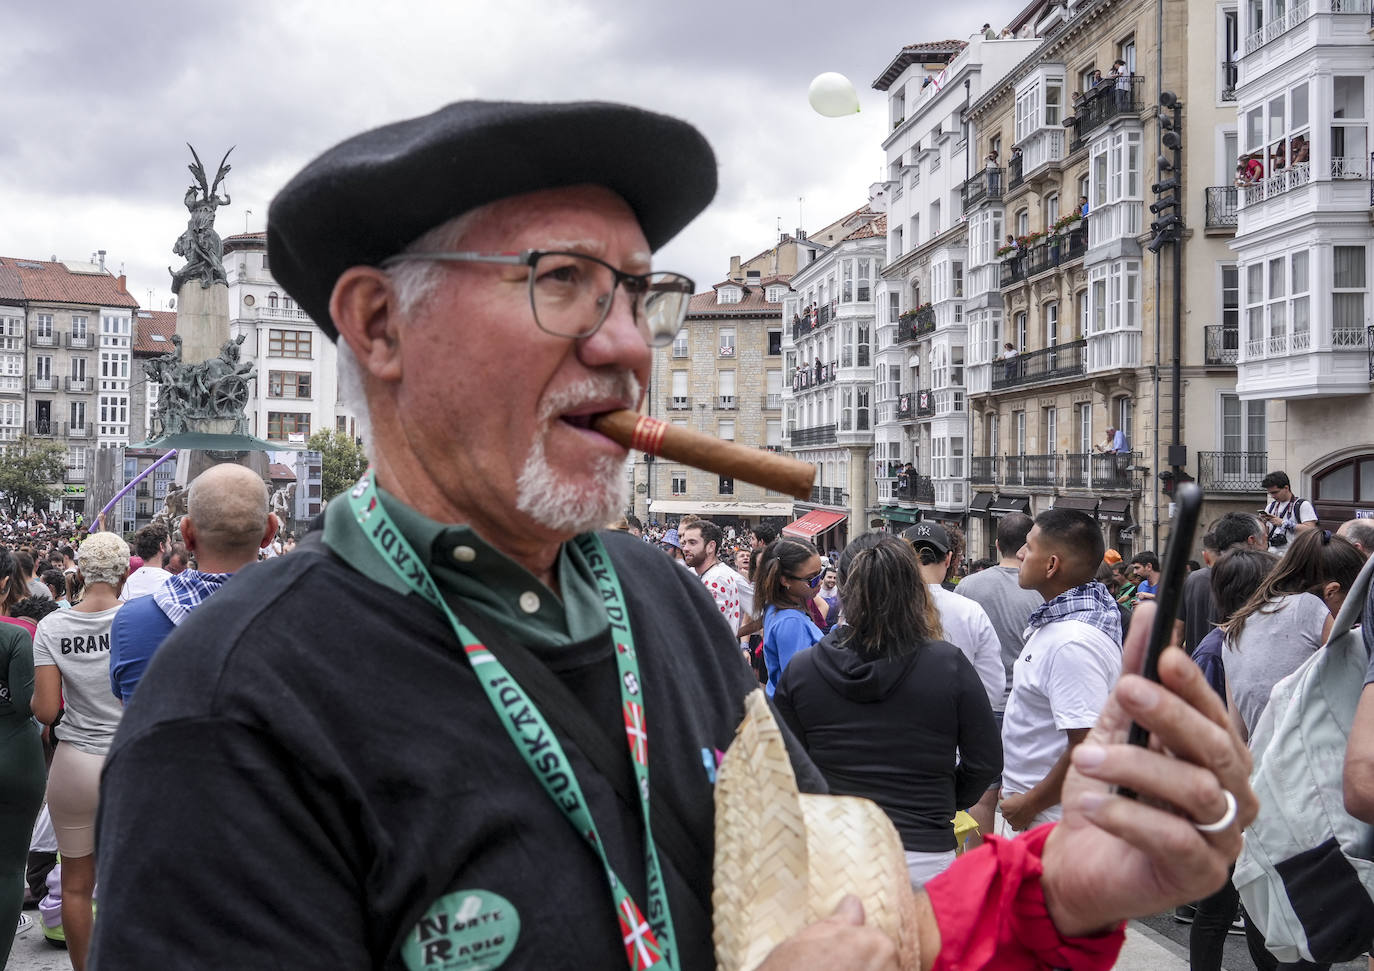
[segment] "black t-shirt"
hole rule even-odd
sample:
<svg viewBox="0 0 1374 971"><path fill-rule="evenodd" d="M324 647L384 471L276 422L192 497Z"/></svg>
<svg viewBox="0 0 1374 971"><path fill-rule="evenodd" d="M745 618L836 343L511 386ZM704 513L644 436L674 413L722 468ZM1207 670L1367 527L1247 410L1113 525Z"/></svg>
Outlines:
<svg viewBox="0 0 1374 971"><path fill-rule="evenodd" d="M472 901L482 914L500 914L497 930L509 951L502 968L624 968L625 950L601 864L541 788L507 736L443 617L414 596L401 597L360 575L323 548L303 549L236 576L172 635L157 654L128 709L105 766L98 824L100 908L92 950L96 971L129 968L406 968L399 949L438 900L450 900L452 920ZM659 844L681 967L713 968L710 903L688 888L711 886L714 753L729 746L748 691L758 688L717 608L696 577L631 536L604 536L626 594L640 659L653 785L671 801L700 852L686 881ZM641 906L646 907L642 824L568 740L563 740L611 862ZM583 700L623 753L625 739L610 635L557 649L530 647ZM801 753L793 752L802 789L824 792L824 781ZM469 946L481 937L469 929L451 943Z"/></svg>
<svg viewBox="0 0 1374 971"><path fill-rule="evenodd" d="M1186 577L1180 598L1177 619L1184 621L1184 643L1189 653L1195 650L1220 619L1213 600L1210 584L1210 567L1204 567L1192 572Z"/></svg>

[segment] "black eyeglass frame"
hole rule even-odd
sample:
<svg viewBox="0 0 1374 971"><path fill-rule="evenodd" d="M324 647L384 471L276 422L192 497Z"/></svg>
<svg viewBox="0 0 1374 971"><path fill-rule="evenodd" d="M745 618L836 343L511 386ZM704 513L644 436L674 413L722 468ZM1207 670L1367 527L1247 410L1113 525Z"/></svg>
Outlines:
<svg viewBox="0 0 1374 971"><path fill-rule="evenodd" d="M637 298L651 290L651 277L674 278L682 283L669 289L684 294L687 299L683 300L676 327L671 334L652 335L644 328L643 333L647 344L653 348L670 345L682 328L695 285L691 278L674 271L652 271L642 274L627 273L599 258L586 253L571 251L531 250L507 253L455 252L431 252L401 253L383 260L380 265L384 269L400 263L412 261L463 262L505 265L524 265L530 268L528 293L532 313L537 327L542 331L553 336L579 340L593 336L599 330L609 313L615 291L623 283L629 284L627 293ZM551 330L540 320L535 300L536 275L534 269L539 260L547 256L564 256L588 260L604 267L614 275L610 292L597 298L600 315L595 324L583 333L567 334ZM630 305L638 323L640 317L637 299ZM667 280L661 280L656 288L663 289L662 284Z"/></svg>

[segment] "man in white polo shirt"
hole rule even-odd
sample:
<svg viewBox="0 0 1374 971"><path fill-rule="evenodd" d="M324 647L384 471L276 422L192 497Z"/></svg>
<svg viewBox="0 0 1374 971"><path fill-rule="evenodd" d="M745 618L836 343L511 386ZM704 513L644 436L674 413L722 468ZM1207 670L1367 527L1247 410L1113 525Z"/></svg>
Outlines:
<svg viewBox="0 0 1374 971"><path fill-rule="evenodd" d="M1093 578L1106 550L1097 522L1081 511L1054 508L1038 515L1020 553L1019 586L1037 591L1046 602L1030 615L1026 642L1013 667L1013 682L1003 721L1004 770L1001 814L1011 828L1018 831L1062 818L1061 793L1072 749L1083 740L1096 721L1121 670L1121 626L1118 605L1104 586Z"/></svg>

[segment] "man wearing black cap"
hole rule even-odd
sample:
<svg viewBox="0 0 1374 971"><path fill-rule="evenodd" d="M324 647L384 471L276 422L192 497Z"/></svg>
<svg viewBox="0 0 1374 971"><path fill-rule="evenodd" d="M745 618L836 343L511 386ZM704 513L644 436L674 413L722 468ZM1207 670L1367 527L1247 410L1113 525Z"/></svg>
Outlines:
<svg viewBox="0 0 1374 971"><path fill-rule="evenodd" d="M702 583L628 535L591 533L625 508L625 450L590 427L598 413L638 406L651 354L679 332L693 285L682 275L651 271L650 256L703 208L715 190L715 159L699 132L678 120L618 105L464 103L348 139L307 166L273 201L267 234L274 275L339 346L341 385L370 421L371 471L328 505L323 528L293 553L238 576L170 636L142 681L105 764L98 833L101 910L93 946L96 968L604 968L712 968L711 901L714 753L728 746L754 681ZM1070 939L1207 892L1239 845L1231 822L1206 839L1186 818L1108 799L1097 819L1079 816L1072 843L1050 831L1033 847L982 861L1023 888L1009 939L939 912L934 891L917 899L924 965L989 939L1028 958L1031 939L1058 953L1119 949L1119 932L1104 943ZM785 942L762 967L894 968L895 948L850 901ZM1154 728L1178 751L1184 733L1216 741L1202 774L1240 795L1242 825L1254 812L1233 733L1215 695L1185 702L1162 690L1171 703ZM1158 772L1138 789L1205 819L1222 817L1221 795ZM1091 779L1070 776L1082 793L1105 794L1123 770L1111 760ZM1100 728L1103 743L1123 741L1129 702ZM969 878L953 869L947 906L967 909ZM824 785L803 754L793 758L804 789ZM1146 814L1150 838L1111 835ZM1178 690L1184 669L1165 660L1165 683ZM1002 895L973 895L999 920Z"/></svg>

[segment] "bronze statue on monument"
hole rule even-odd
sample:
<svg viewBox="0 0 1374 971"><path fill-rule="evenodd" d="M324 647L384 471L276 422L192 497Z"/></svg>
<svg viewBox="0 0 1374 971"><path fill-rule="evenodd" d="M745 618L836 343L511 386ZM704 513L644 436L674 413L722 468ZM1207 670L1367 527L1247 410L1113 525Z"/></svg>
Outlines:
<svg viewBox="0 0 1374 971"><path fill-rule="evenodd" d="M198 278L203 289L218 283L228 283L223 264L223 242L213 228L217 207L231 203L228 193L221 199L217 193L219 186L232 167L226 162L233 147L224 156L213 184L208 183L206 172L194 148L188 143L195 162L188 167L198 184L188 187L184 200L190 215L187 228L174 244L173 253L185 258L186 262L179 270L168 269L172 277L172 292L177 295L188 281Z"/></svg>

